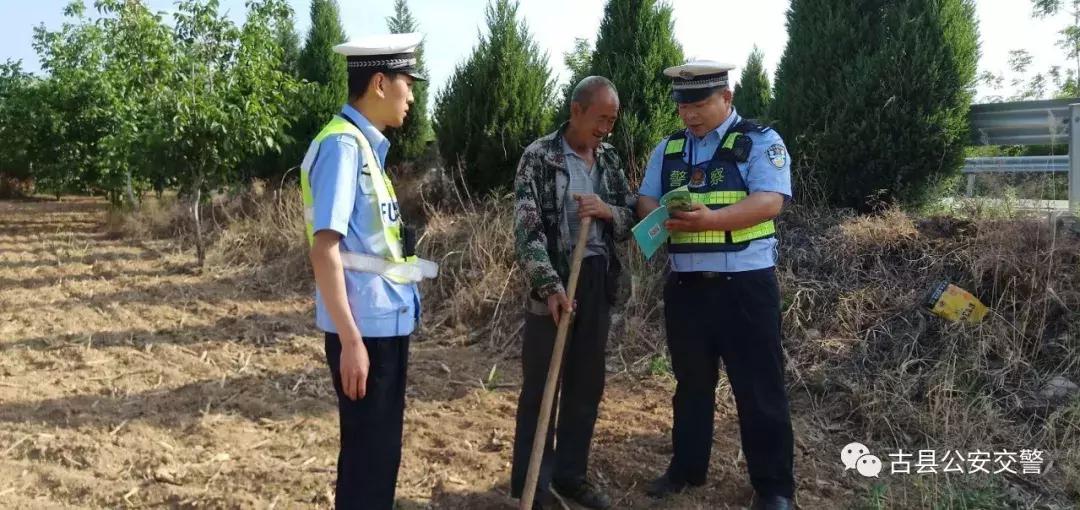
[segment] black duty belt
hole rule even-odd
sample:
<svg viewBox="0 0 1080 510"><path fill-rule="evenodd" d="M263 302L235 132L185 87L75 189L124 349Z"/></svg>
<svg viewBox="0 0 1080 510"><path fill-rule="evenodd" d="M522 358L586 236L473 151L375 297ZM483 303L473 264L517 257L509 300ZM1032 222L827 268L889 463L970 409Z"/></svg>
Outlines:
<svg viewBox="0 0 1080 510"><path fill-rule="evenodd" d="M773 267L754 270L737 272L717 272L707 271L673 272L671 274L672 278L681 283L704 282L714 282L731 281L737 279L754 276L763 273L775 271Z"/></svg>

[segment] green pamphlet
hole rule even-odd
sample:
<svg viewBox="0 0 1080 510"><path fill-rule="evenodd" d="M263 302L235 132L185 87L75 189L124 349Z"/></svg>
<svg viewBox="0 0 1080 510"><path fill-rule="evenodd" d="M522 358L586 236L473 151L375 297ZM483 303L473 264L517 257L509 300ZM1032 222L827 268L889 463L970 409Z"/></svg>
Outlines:
<svg viewBox="0 0 1080 510"><path fill-rule="evenodd" d="M647 216L632 229L633 234L646 259L651 258L655 252L668 240L669 234L663 223L670 217L669 210L688 210L692 201L690 193L686 186L682 186L663 195L660 199L660 206Z"/></svg>
<svg viewBox="0 0 1080 510"><path fill-rule="evenodd" d="M664 226L664 222L669 218L668 209L664 206L660 206L652 212L636 225L632 229L633 234L646 259L650 259L657 249L667 241L669 234L668 230Z"/></svg>
<svg viewBox="0 0 1080 510"><path fill-rule="evenodd" d="M660 199L660 204L670 209L679 210L690 210L690 205L692 201L690 192L687 186L682 186L665 193Z"/></svg>

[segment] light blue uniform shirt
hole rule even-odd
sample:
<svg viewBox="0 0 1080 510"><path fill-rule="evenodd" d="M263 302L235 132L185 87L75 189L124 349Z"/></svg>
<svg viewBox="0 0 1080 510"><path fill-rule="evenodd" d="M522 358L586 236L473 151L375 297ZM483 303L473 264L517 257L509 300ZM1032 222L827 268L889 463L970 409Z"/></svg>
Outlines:
<svg viewBox="0 0 1080 510"><path fill-rule="evenodd" d="M348 135L332 135L322 141L309 175L314 206L314 231L331 230L342 235L340 246L342 251L370 254L376 254L365 240L377 222L367 221L376 209L377 199L370 175L363 175L364 158L355 139ZM404 336L413 332L419 311L419 294L415 284L396 284L377 274L345 270L345 283L349 306L362 336L368 338ZM362 114L350 105L344 105L341 114L358 126L383 167L390 142ZM316 326L323 331L337 333L320 293L316 289Z"/></svg>
<svg viewBox="0 0 1080 510"><path fill-rule="evenodd" d="M782 193L787 200L792 196L790 170L790 158L778 133L770 129L764 133L753 131L746 133L754 143L748 161L736 163L750 193L764 191ZM774 237L751 241L746 249L734 252L686 253L668 254L672 270L682 272L700 271L723 272L737 272L768 268L776 265L778 240ZM692 146L693 165L710 161L722 142L722 138L729 128L741 119L733 108L732 113L716 130L710 132L703 138L697 138L687 131L687 148L682 155L686 162ZM647 166L639 195L658 198L663 194L661 190L661 170L666 142L666 137L653 151ZM774 158L769 155L783 155L782 159Z"/></svg>

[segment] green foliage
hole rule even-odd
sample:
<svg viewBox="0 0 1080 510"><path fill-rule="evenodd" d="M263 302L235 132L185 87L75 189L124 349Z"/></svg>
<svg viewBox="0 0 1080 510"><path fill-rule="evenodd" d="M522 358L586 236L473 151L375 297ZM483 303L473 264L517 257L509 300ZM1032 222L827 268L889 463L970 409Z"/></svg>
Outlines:
<svg viewBox="0 0 1080 510"><path fill-rule="evenodd" d="M495 0L486 10L488 34L484 35L467 60L458 65L445 88L436 96L435 127L441 154L450 165L462 165L468 187L473 193L482 193L496 188L510 186L517 163L525 147L549 128L552 111L553 84L547 64L547 56L540 52L528 31L526 24L517 20L518 3L507 0Z"/></svg>
<svg viewBox="0 0 1080 510"><path fill-rule="evenodd" d="M788 14L789 42L778 69L772 117L796 158L795 177L799 195L822 198L833 204L868 210L887 202L902 201L917 205L931 197L937 184L957 174L963 161L963 151L968 139L967 116L973 92L978 54L978 38L973 5L969 0L861 0L854 2L825 2L794 0Z"/></svg>
<svg viewBox="0 0 1080 510"><path fill-rule="evenodd" d="M294 15L290 7L287 15L278 21L274 30L274 34L275 42L282 51L281 60L281 70L286 73L298 77L300 72L300 57L301 51L299 37L294 28Z"/></svg>
<svg viewBox="0 0 1080 510"><path fill-rule="evenodd" d="M1034 15L1038 17L1043 17L1055 14L1062 8L1063 0L1032 0L1033 10Z"/></svg>
<svg viewBox="0 0 1080 510"><path fill-rule="evenodd" d="M742 72L739 82L735 87L733 103L738 113L743 117L763 121L768 114L769 108L772 98L771 86L763 65L764 55L755 45Z"/></svg>
<svg viewBox="0 0 1080 510"><path fill-rule="evenodd" d="M176 51L172 35L159 16L140 3L120 0L99 0L96 4L99 12L105 16L96 21L103 35L101 42L106 51L102 84L113 118L113 130L107 133L100 142L103 153L104 180L99 183L117 202L118 189L124 188L129 205L135 205L135 189L142 190L149 183L161 183L169 179L156 168L147 168L144 163L155 157L155 140L151 136L156 125L167 120L161 116L161 110L148 106L155 103L157 90L170 87L178 71L175 60L170 58Z"/></svg>
<svg viewBox="0 0 1080 510"><path fill-rule="evenodd" d="M31 178L33 169L30 154L34 141L30 135L39 83L30 75L22 70L20 62L9 60L0 65L0 140L4 141L0 145L0 187L6 179L26 180Z"/></svg>
<svg viewBox="0 0 1080 510"><path fill-rule="evenodd" d="M97 16L90 17L81 1L72 2L65 10L68 19L58 31L36 28L34 42L46 77L32 80L10 64L0 68L0 93L6 97L0 109L0 157L6 167L31 166L37 186L56 192L101 192L116 204L137 205L136 197L144 190L175 187L197 204L205 192L221 189L242 180L244 164L280 150L301 88L280 45L290 12L285 0L249 0L246 23L239 27L218 11L218 0L179 0L170 24L140 1L133 0L96 0ZM201 234L196 206L196 235ZM197 242L202 261L202 241Z"/></svg>
<svg viewBox="0 0 1080 510"><path fill-rule="evenodd" d="M313 0L310 9L311 26L299 60L300 75L303 79L329 87L328 94L332 98L335 109L345 102L347 90L346 73L346 64L343 58L333 51L333 47L346 41L346 37L341 24L338 5L335 0Z"/></svg>
<svg viewBox="0 0 1080 510"><path fill-rule="evenodd" d="M413 84L414 101L402 127L387 131L387 137L391 143L386 162L392 164L418 159L424 152L428 141L433 138L432 130L427 111L428 101L428 81L420 81ZM420 31L405 0L395 0L395 16L386 20L390 33L410 33ZM424 64L422 46L417 51L418 68L424 76L428 72Z"/></svg>
<svg viewBox="0 0 1080 510"><path fill-rule="evenodd" d="M1076 70L1069 68L1063 70L1060 65L1051 66L1046 72L1037 72L1033 75L1030 74L1033 57L1026 49L1010 50L1008 62L1010 78L1007 83L1003 75L984 70L978 77L977 82L996 93L985 96L984 102L1023 101L1045 99L1051 97L1064 98L1077 97Z"/></svg>
<svg viewBox="0 0 1080 510"><path fill-rule="evenodd" d="M33 83L35 101L31 104L15 102L0 113L4 124L18 117L12 112L18 104L25 137L33 142L25 152L34 165L33 175L39 187L60 192L102 192L114 202L135 205L137 195L146 190L179 187L185 192L199 192L229 184L240 176L241 163L279 149L284 139L283 128L291 121L286 108L298 91L298 81L286 73L287 65L278 42L290 11L283 0L250 1L247 22L239 28L218 12L218 1L180 1L171 24L137 0L97 0L94 5L97 16L89 16L82 2L73 2L66 8L67 22L57 31L36 28L34 43L47 76ZM11 138L5 133L5 146Z"/></svg>
<svg viewBox="0 0 1080 510"><path fill-rule="evenodd" d="M617 147L627 163L630 182L640 182L643 167L651 151L661 139L682 126L671 98L670 80L663 75L664 68L683 63L683 54L680 44L675 40L671 5L653 0L608 0L591 63L591 74L608 77L615 84L620 96L620 118L616 124L611 142Z"/></svg>
<svg viewBox="0 0 1080 510"><path fill-rule="evenodd" d="M35 164L34 177L39 186L59 193L75 191L82 192L102 187L119 190L114 168L105 157L110 148L100 143L103 138L117 131L117 118L112 115L110 106L113 100L109 95L109 84L97 77L104 74L108 56L102 27L86 17L85 10L81 2L72 2L65 10L68 20L57 32L47 32L43 26L35 29L34 46L40 57L43 70L49 73L49 78L39 86L39 103L34 114L35 122L30 128L36 145L30 151ZM115 201L119 195L114 193L109 197Z"/></svg>
<svg viewBox="0 0 1080 510"><path fill-rule="evenodd" d="M666 356L658 354L652 357L649 361L649 369L648 367L649 374L655 377L668 376L672 374L672 371L670 359Z"/></svg>
<svg viewBox="0 0 1080 510"><path fill-rule="evenodd" d="M873 484L868 488L864 489L861 505L856 506L861 510L883 510L888 507L888 486L882 483L878 482Z"/></svg>
<svg viewBox="0 0 1080 510"><path fill-rule="evenodd" d="M193 203L198 204L203 193L236 181L239 164L246 159L280 147L280 135L286 126L287 100L291 96L293 80L281 69L282 54L273 37L275 23L288 16L288 7L284 0L263 0L250 2L247 20L242 27L237 27L217 10L217 1L182 0L178 4L174 33L178 48L175 81L165 88L154 91L157 107L170 122L157 123L152 138L160 144L153 152L160 160L157 164L172 176L181 190L193 196ZM204 257L198 213L196 208L196 236L200 266Z"/></svg>
<svg viewBox="0 0 1080 510"><path fill-rule="evenodd" d="M1010 502L1006 492L997 484L988 483L984 486L968 488L955 488L947 486L936 503L932 506L933 510L987 510L1007 507Z"/></svg>
<svg viewBox="0 0 1080 510"><path fill-rule="evenodd" d="M1055 15L1065 10L1067 4L1069 8L1068 14L1072 17L1072 23L1068 25L1059 31L1060 38L1057 45L1065 52L1065 56L1072 61L1072 67L1066 70L1063 78L1058 66L1052 67L1049 73L1056 87L1055 96L1059 98L1074 98L1080 95L1080 50L1080 0L1032 0L1033 14L1037 19Z"/></svg>
<svg viewBox="0 0 1080 510"><path fill-rule="evenodd" d="M312 98L317 97L321 86L315 83L300 81L300 54L299 37L294 29L294 16L291 8L285 7L289 11L281 17L272 21L272 29L275 43L281 51L280 70L289 81L289 87L285 88L287 98L284 116L288 125L279 136L279 150L269 150L248 159L240 164L239 173L243 178L256 178L266 180L273 186L281 185L285 177L290 175L295 178L297 174L288 172L297 167L302 159L310 141L313 136L312 129L318 130L328 118L317 118L313 115L309 115L309 107L312 102Z"/></svg>
<svg viewBox="0 0 1080 510"><path fill-rule="evenodd" d="M313 0L310 7L311 26L298 62L299 77L313 84L297 99L302 106L302 113L290 135L305 149L307 144L335 114L339 112L347 100L347 70L345 58L333 51L333 47L345 41L346 37L341 24L338 6L335 0ZM299 164L299 157L294 159L294 165Z"/></svg>
<svg viewBox="0 0 1080 510"><path fill-rule="evenodd" d="M1077 81L1080 74L1080 0L1031 0L1034 18L1044 18L1062 13L1069 14L1072 22L1058 31L1060 38L1056 44L1062 49L1069 64L1051 66L1046 72L1037 72L1033 77L1027 75L1032 59L1030 53L1024 49L1010 51L1009 64L1012 78L1007 89L1004 76L987 71L980 74L979 82L996 92L1005 92L990 95L985 100L989 102L1018 101L1031 99L1058 98L1075 98L1080 96L1080 86Z"/></svg>
<svg viewBox="0 0 1080 510"><path fill-rule="evenodd" d="M206 190L222 186L234 180L237 166L245 157L280 147L279 134L285 125L287 95L295 82L281 70L281 52L274 42L272 22L287 15L285 0L264 0L249 3L248 21L239 28L217 11L216 1L201 3L194 0L184 0L178 3L175 30L178 51L175 82L153 94L166 118L173 120L156 126L155 138L161 145L155 151L184 191Z"/></svg>
<svg viewBox="0 0 1080 510"><path fill-rule="evenodd" d="M555 124L561 124L569 120L573 89L581 80L590 75L592 60L592 49L587 39L581 38L576 38L574 48L564 54L564 62L571 74L568 82L563 85L559 108L555 118Z"/></svg>

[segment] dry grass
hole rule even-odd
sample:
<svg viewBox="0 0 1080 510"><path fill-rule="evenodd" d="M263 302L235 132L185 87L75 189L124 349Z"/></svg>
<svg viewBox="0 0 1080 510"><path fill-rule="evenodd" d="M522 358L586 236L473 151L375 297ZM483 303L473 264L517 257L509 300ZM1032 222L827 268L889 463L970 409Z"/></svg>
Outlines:
<svg viewBox="0 0 1080 510"><path fill-rule="evenodd" d="M249 199L249 204L240 215L231 218L227 227L222 230L209 251L207 263L212 267L249 271L258 281L272 285L278 285L294 290L311 289L310 268L304 229L302 198L298 189L288 189L273 193L260 193Z"/></svg>
<svg viewBox="0 0 1080 510"><path fill-rule="evenodd" d="M218 195L202 206L203 230L208 243L207 268L219 275L240 272L262 284L289 290L311 290L304 229L302 201L299 189L289 188L272 190L257 182L237 195ZM170 240L183 247L194 244L195 232L190 203L170 193L160 197L146 197L135 211L108 209L105 221L105 231L110 238L132 241Z"/></svg>
<svg viewBox="0 0 1080 510"><path fill-rule="evenodd" d="M1050 239L1045 219L971 220L942 217L916 220L897 210L872 218L823 217L811 213L813 222L799 221L800 210L784 218L785 246L781 255L785 291L792 299L785 315L794 387L807 393L821 416L821 426L840 423L853 429L852 439L864 438L892 449L949 448L963 451L1035 448L1046 450L1059 466L1035 482L1040 488L1077 497L1076 454L1080 449L1075 395L1071 401L1051 401L1037 395L1049 378L1062 375L1074 381L1080 379L1080 245L1074 240ZM952 325L928 313L920 305L932 283L945 278L977 294L994 312L978 326Z"/></svg>
<svg viewBox="0 0 1080 510"><path fill-rule="evenodd" d="M989 480L954 476L939 485L900 480L889 484L884 496L919 506L976 504L983 496L1004 505L1025 507L1047 498L1078 498L1080 488L1080 398L1047 399L1039 391L1056 375L1080 382L1080 241L1050 237L1045 218L1002 218L997 210L987 218L915 217L895 208L871 217L795 207L783 216L780 262L790 379L797 413L810 423L806 441L824 450L823 464L842 443L859 440L876 449L990 451L1046 450L1048 472L1036 479ZM423 251L443 263L443 275L425 288L430 302L427 329L443 331L439 336L463 343L485 341L498 352L514 354L525 284L513 262L509 197L430 216ZM653 370L665 352L662 323L663 262L645 262L633 246L629 258L635 288L612 333L612 367L637 374ZM981 325L951 324L929 313L922 304L930 288L945 279L973 292L994 310Z"/></svg>
<svg viewBox="0 0 1080 510"><path fill-rule="evenodd" d="M804 507L938 508L1044 508L1080 497L1080 398L1050 399L1039 395L1048 380L1058 375L1080 383L1080 241L1051 237L1042 218L916 217L895 209L869 218L820 209L794 208L783 215L779 274L782 286L790 387L795 418L800 495ZM514 265L511 197L501 196L482 201L459 197L442 181L427 175L398 185L402 194L427 205L406 215L424 227L419 246L422 255L441 263L441 278L423 285L425 315L420 338L444 355L478 357L466 369L482 373L469 380L439 357L427 360L421 373L444 371L450 384L486 386L513 378L525 291L521 270ZM634 285L630 302L619 312L612 334L610 367L615 373L598 431L597 466L607 486L627 492L623 503L636 509L649 507L634 487L651 474L644 465L664 462L670 379L653 377L665 353L662 320L663 253L647 264L632 246L628 257ZM253 277L283 291L310 290L298 196L254 191L238 199L220 200L208 209L214 242L210 252L210 276L234 275L236 282ZM842 470L836 452L850 441L864 442L872 451L1045 449L1047 453L1042 476L891 476L873 485ZM743 464L738 460L730 390L724 385L718 397L718 451L715 455L716 492L683 500L679 508L713 508L742 498ZM930 285L945 278L971 291L994 310L983 323L973 326L950 324L928 313L921 304ZM172 213L183 209L167 203L143 207L136 222L113 216L110 231L138 238L159 236L187 239L188 225ZM504 445L513 409L513 392L477 393L475 405L495 427L490 442ZM441 471L455 462L430 460L448 440L421 419L419 440L432 448L424 477L463 476ZM449 492L434 498L436 508L499 507L485 499L461 499ZM406 485L413 495L426 483L404 475ZM499 463L483 456L484 469L500 470ZM454 412L439 406L441 419Z"/></svg>
<svg viewBox="0 0 1080 510"><path fill-rule="evenodd" d="M133 212L110 208L106 217L106 231L112 238L134 240L163 239L180 236L182 232L188 230L189 215L188 208L177 199L175 195L169 194L164 196L145 199L141 204L139 209Z"/></svg>
<svg viewBox="0 0 1080 510"><path fill-rule="evenodd" d="M462 212L430 209L427 224L418 246L421 256L440 263L440 278L423 283L422 290L426 302L431 303L424 329L445 330L440 336L461 344L470 344L484 339L491 348L503 350L517 338L518 322L524 302L519 269L514 264L514 242L512 226L512 199L504 197L473 206Z"/></svg>
<svg viewBox="0 0 1080 510"><path fill-rule="evenodd" d="M783 289L789 369L796 408L815 428L806 438L818 440L827 460L842 443L859 440L875 449L993 451L1042 448L1056 467L1036 480L1012 480L985 487L986 480L954 477L944 484L918 487L913 492L902 482L889 488L906 503L929 506L984 493L1001 504L1022 506L1050 495L1080 495L1077 461L1080 450L1080 400L1050 400L1038 393L1054 375L1080 382L1080 242L1050 238L1045 219L982 220L947 217L914 218L895 208L875 217L857 217L834 212L794 209L784 216L780 271ZM445 273L428 290L435 299L433 327L448 327L471 340L487 339L500 352L514 345L520 323L516 310L521 309L525 284L512 263L509 208L505 200L473 207L462 213L432 217L425 252L441 255ZM645 263L633 247L629 263L635 284L632 300L620 311L621 327L613 328L613 366L636 373L655 368L654 360L664 355L662 320L662 263ZM946 279L973 292L994 310L987 320L978 326L954 325L930 314L922 304L933 283Z"/></svg>

